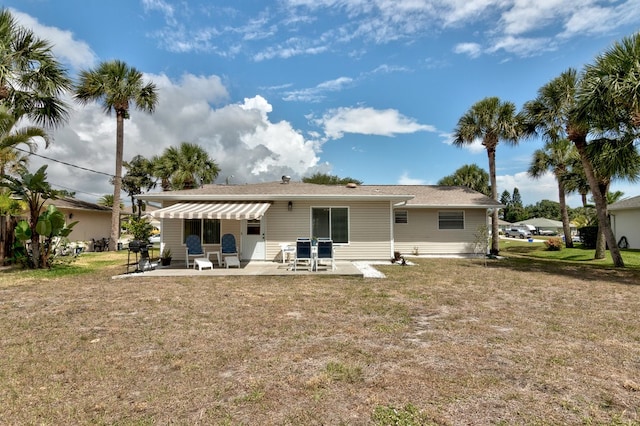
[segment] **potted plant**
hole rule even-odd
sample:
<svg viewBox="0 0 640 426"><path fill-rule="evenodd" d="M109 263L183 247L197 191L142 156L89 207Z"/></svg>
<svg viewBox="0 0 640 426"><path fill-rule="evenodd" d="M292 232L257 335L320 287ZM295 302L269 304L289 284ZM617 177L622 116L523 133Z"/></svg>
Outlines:
<svg viewBox="0 0 640 426"><path fill-rule="evenodd" d="M167 247L165 247L162 252L161 255L161 264L162 266L166 266L170 265L172 257L172 255L171 250Z"/></svg>

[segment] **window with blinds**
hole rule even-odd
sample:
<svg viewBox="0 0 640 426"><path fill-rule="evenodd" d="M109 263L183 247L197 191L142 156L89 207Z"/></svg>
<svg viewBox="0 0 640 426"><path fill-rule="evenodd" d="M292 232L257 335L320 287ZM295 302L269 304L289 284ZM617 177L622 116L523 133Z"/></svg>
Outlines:
<svg viewBox="0 0 640 426"><path fill-rule="evenodd" d="M440 211L438 214L438 229L443 230L460 230L464 229L464 211Z"/></svg>

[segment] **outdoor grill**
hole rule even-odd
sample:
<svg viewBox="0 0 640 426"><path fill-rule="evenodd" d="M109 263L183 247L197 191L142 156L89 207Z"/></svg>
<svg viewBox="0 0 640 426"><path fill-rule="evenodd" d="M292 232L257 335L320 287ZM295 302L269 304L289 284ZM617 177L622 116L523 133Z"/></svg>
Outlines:
<svg viewBox="0 0 640 426"><path fill-rule="evenodd" d="M148 243L138 240L134 240L129 242L129 250L133 253L140 253L144 256L142 257L148 256Z"/></svg>

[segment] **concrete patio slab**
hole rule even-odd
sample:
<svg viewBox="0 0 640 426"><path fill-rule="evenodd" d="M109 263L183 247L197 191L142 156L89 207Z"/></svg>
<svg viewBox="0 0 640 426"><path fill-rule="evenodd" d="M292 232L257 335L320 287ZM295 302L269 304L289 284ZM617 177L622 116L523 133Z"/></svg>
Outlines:
<svg viewBox="0 0 640 426"><path fill-rule="evenodd" d="M276 262L268 262L253 261L249 262L241 262L239 268L227 268L216 266L212 269L201 270L190 268L186 268L184 263L178 263L174 262L168 267L159 266L155 269L142 272L130 273L116 276L112 278L145 277L197 276L280 276L313 275L352 276L361 277L365 276L364 272L360 269L351 261L336 261L336 269L332 271L330 265L328 268L322 267L317 271L300 270L296 271L291 270L289 265Z"/></svg>

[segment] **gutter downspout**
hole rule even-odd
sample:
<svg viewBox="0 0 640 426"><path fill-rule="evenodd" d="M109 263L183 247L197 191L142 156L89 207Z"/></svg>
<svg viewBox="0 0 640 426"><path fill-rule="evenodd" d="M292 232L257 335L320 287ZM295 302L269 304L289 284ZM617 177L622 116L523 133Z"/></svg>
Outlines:
<svg viewBox="0 0 640 426"><path fill-rule="evenodd" d="M394 228L394 205L392 201L389 202L390 206L390 253L389 258L394 258L395 247ZM401 203L406 205L406 202Z"/></svg>

